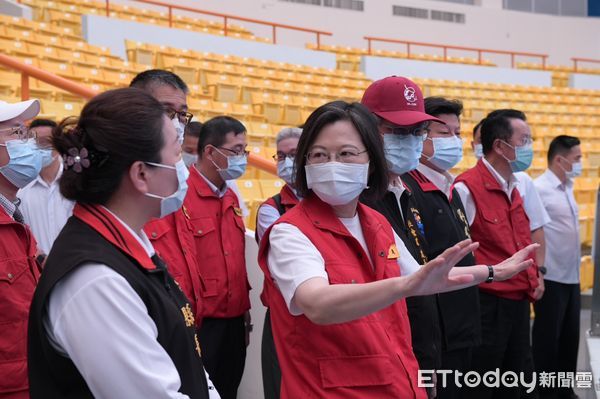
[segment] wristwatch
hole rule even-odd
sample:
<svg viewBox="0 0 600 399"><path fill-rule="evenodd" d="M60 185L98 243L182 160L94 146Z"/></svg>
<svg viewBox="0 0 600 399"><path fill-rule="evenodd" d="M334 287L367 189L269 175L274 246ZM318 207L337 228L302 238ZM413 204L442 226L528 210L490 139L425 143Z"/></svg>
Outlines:
<svg viewBox="0 0 600 399"><path fill-rule="evenodd" d="M545 275L547 274L547 268L544 266L538 266L538 270L540 274Z"/></svg>
<svg viewBox="0 0 600 399"><path fill-rule="evenodd" d="M494 280L494 271L492 266L491 265L487 265L489 274L485 282L486 283L492 283Z"/></svg>

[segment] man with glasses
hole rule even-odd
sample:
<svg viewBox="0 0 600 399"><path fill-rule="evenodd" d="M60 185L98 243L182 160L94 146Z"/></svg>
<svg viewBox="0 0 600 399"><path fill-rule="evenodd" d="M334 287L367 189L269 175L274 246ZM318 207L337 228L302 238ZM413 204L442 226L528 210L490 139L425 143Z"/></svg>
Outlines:
<svg viewBox="0 0 600 399"><path fill-rule="evenodd" d="M43 153L42 170L35 180L19 191L17 195L21 202L20 210L21 210L26 224L30 227L37 241L40 261L48 254L54 241L71 215L74 203L66 199L61 195L58 182L63 170L63 163L57 152L52 149L51 137L53 128L57 125L55 121L44 119L34 119L28 128L36 135L36 143Z"/></svg>
<svg viewBox="0 0 600 399"><path fill-rule="evenodd" d="M41 268L35 259L36 253L36 242L24 221L19 206L20 202L17 196L18 189L24 187L36 178L42 167L42 153L37 147L35 141L35 132L27 129L23 124L34 117L40 112L40 104L37 99L11 104L0 102L0 292L0 350L2 357L0 364L0 398L23 399L29 398L29 390L27 374L27 330L29 309L34 290L40 275Z"/></svg>
<svg viewBox="0 0 600 399"><path fill-rule="evenodd" d="M523 201L516 187L516 180L513 173L523 171L530 166L533 156L531 132L523 112L508 109L495 111L482 122L481 137L483 156L475 167L457 177L455 187L462 200L473 241L480 242L475 255L476 263L491 265L513 254L531 243L530 223L523 206ZM494 282L494 269L490 267L488 281L479 285L482 337L482 344L473 350L472 369L480 374L499 369L500 374L509 371L520 373L526 369L526 360L530 352L529 343L530 330L529 317L529 302L534 300L539 278L538 268L535 263L526 270L503 282ZM517 384L502 384L494 389L481 384L466 391L464 397L475 398L520 398L521 390Z"/></svg>
<svg viewBox="0 0 600 399"><path fill-rule="evenodd" d="M204 288L202 292L203 318L199 332L204 364L217 390L223 399L235 399L242 376L251 327L250 320L249 283L247 277L245 258L245 229L242 212L238 199L226 183L227 180L235 180L245 173L248 155L246 129L238 120L224 115L207 120L201 128L198 144L198 161L190 167L189 187L184 203L184 210L187 214L192 230L198 269Z"/></svg>
<svg viewBox="0 0 600 399"><path fill-rule="evenodd" d="M383 138L384 151L388 167L388 191L382 200L374 202L361 197L362 202L381 213L386 217L413 257L421 265L434 258L427 257L427 243L425 237L425 227L420 208L411 192L400 177L417 167L424 141L427 137L429 126L433 121L443 122L425 112L423 96L419 87L411 80L401 77L392 76L375 82L367 88L361 101L377 118L379 131ZM411 330L413 351L421 369L431 370L440 369L441 340L439 318L436 303L436 295L405 298L407 307ZM427 388L428 398L435 398L435 389Z"/></svg>

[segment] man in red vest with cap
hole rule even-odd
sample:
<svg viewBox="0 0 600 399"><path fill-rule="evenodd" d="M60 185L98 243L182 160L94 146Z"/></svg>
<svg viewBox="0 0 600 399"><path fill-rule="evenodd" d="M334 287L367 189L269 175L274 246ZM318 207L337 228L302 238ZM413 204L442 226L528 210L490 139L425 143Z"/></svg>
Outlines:
<svg viewBox="0 0 600 399"><path fill-rule="evenodd" d="M463 202L473 241L479 242L479 248L475 251L476 263L492 265L530 244L531 236L529 220L524 210L522 199L516 187L516 180L513 173L526 170L531 163L533 155L531 133L524 114L516 110L498 110L484 120L481 130L481 138L484 156L474 167L457 177L455 187ZM518 374L524 370L529 347L529 301L534 300L535 289L538 285L538 269L535 263L527 269L505 281L480 284L482 344L473 351L472 368L481 374L499 369L500 375L511 370ZM465 398L519 398L521 393L518 382L507 381L510 388L500 383L500 388L491 388L482 384L465 392ZM491 267L489 281L493 281L493 271Z"/></svg>

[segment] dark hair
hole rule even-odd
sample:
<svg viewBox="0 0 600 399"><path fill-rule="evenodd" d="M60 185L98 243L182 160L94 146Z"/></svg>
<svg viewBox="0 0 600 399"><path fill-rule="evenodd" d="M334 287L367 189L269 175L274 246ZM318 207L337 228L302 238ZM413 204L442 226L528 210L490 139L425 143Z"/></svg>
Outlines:
<svg viewBox="0 0 600 399"><path fill-rule="evenodd" d="M463 110L463 103L459 100L449 100L445 98L441 97L431 96L424 99L425 111L426 113L433 116L437 116L445 114L451 114L460 117Z"/></svg>
<svg viewBox="0 0 600 399"><path fill-rule="evenodd" d="M472 131L473 133L473 140L474 140L478 129L480 129L485 119L482 119L474 126Z"/></svg>
<svg viewBox="0 0 600 399"><path fill-rule="evenodd" d="M203 125L201 122L195 121L191 121L193 122L190 122L186 125L184 134L187 136L196 137L194 138L199 138L200 136L201 129Z"/></svg>
<svg viewBox="0 0 600 399"><path fill-rule="evenodd" d="M364 199L375 200L382 198L387 190L388 182L387 164L383 150L382 138L378 131L376 118L365 106L357 102L349 103L342 101L334 101L321 106L311 113L304 125L303 131L298 144L294 167L296 172L295 186L300 196L305 197L312 191L307 187L305 168L307 155L311 146L325 127L339 121L349 121L357 130L369 156L370 163L368 184L369 188L364 191L362 195Z"/></svg>
<svg viewBox="0 0 600 399"><path fill-rule="evenodd" d="M89 160L89 166L77 169L67 163L59 183L61 193L65 198L82 203L105 204L121 184L123 176L134 161L161 162L160 151L164 144L163 136L164 110L161 104L149 94L141 90L132 88L123 88L105 92L96 96L85 105L79 118L68 118L62 121L53 132L52 140L54 148L67 160L78 155Z"/></svg>
<svg viewBox="0 0 600 399"><path fill-rule="evenodd" d="M58 125L55 121L47 119L43 119L39 118L41 119L35 119L30 123L29 128L42 127L50 127L54 128Z"/></svg>
<svg viewBox="0 0 600 399"><path fill-rule="evenodd" d="M498 139L508 142L512 136L513 130L511 123L511 119L518 119L526 121L526 116L522 111L511 109L499 109L489 113L483 121L481 121L481 142L484 155L490 153L493 147L494 142Z"/></svg>
<svg viewBox="0 0 600 399"><path fill-rule="evenodd" d="M216 147L222 146L226 140L225 136L229 133L233 132L235 137L239 134L246 133L247 129L245 127L239 120L229 116L217 116L205 122L201 127L197 150L199 158L202 158L203 151L206 146L209 145Z"/></svg>
<svg viewBox="0 0 600 399"><path fill-rule="evenodd" d="M129 87L133 87L148 91L152 90L155 86L168 85L183 92L183 93L188 94L189 90L185 82L177 75L169 71L158 69L150 69L142 72L135 76L131 82Z"/></svg>
<svg viewBox="0 0 600 399"><path fill-rule="evenodd" d="M574 146L580 145L580 141L577 137L565 135L560 135L552 139L550 144L547 157L548 163L549 163L558 155L564 155L570 151Z"/></svg>

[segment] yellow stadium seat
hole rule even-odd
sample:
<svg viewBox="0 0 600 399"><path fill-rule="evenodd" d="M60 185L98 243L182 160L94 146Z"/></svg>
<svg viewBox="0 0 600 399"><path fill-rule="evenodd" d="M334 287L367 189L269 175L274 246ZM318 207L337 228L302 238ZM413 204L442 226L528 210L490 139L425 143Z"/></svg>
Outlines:
<svg viewBox="0 0 600 399"><path fill-rule="evenodd" d="M284 180L278 179L262 179L259 181L263 197L264 198L268 198L273 196L281 191L281 189L285 184Z"/></svg>
<svg viewBox="0 0 600 399"><path fill-rule="evenodd" d="M245 200L250 201L262 201L264 197L261 189L260 185L257 180L253 179L238 179L237 183L240 193Z"/></svg>

